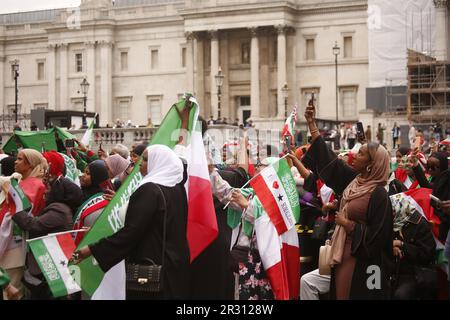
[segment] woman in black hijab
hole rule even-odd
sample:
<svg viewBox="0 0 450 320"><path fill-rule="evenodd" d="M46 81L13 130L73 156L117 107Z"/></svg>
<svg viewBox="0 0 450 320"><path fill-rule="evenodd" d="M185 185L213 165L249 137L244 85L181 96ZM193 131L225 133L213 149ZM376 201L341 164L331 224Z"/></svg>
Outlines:
<svg viewBox="0 0 450 320"><path fill-rule="evenodd" d="M109 180L108 170L104 161L102 160L97 160L90 163L86 168L83 176L80 177L80 182L83 193L83 201L87 200L93 196L99 193L104 193L105 190L109 189L114 190Z"/></svg>

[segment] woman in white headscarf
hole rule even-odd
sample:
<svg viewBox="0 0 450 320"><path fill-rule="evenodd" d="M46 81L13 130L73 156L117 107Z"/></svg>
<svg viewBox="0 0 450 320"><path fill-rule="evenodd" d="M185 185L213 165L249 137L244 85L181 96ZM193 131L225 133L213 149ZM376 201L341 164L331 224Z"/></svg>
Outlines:
<svg viewBox="0 0 450 320"><path fill-rule="evenodd" d="M73 255L77 262L91 255L95 258L104 273L125 258L126 263L147 264L150 259L160 266L163 262L163 291L157 295L153 294L135 292L127 290L127 299L186 299L188 294L189 250L186 236L187 216L187 199L184 184L185 180L183 163L170 148L162 145L154 145L149 147L144 151L140 169L144 177L139 186L130 199L123 228L113 235L87 247L82 248ZM164 214L166 214L166 247L164 255L164 262L162 261L163 231Z"/></svg>

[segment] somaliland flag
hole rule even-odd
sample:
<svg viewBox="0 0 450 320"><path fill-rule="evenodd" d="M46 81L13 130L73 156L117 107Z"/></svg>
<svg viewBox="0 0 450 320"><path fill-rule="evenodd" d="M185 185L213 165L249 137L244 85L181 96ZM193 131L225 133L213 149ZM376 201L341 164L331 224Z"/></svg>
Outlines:
<svg viewBox="0 0 450 320"><path fill-rule="evenodd" d="M18 183L16 179L11 179L11 183L10 185L9 192L8 190L9 195L13 201L13 207L10 207L10 213L13 214L31 208L31 204L27 197L21 188L20 188Z"/></svg>
<svg viewBox="0 0 450 320"><path fill-rule="evenodd" d="M69 232L67 233L51 235L44 237L27 240L31 250L41 270L46 279L52 293L54 297L62 297L77 292L82 291L78 285L74 280L70 272L75 272L77 267L75 266L68 267L68 261L75 249L75 245L72 236Z"/></svg>
<svg viewBox="0 0 450 320"><path fill-rule="evenodd" d="M283 234L287 231L293 228L298 221L300 216L299 196L296 188L296 184L286 159L281 160L266 168L250 182L251 185L275 227L279 235Z"/></svg>

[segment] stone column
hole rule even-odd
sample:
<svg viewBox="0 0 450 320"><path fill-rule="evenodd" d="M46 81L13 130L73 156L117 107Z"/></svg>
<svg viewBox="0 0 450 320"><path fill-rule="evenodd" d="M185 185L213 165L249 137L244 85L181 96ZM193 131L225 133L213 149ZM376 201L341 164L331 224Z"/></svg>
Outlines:
<svg viewBox="0 0 450 320"><path fill-rule="evenodd" d="M211 37L211 57L210 80L210 89L211 99L212 113L216 120L218 117L218 105L217 88L215 78L218 72L219 68L219 46L218 31L214 30L209 32Z"/></svg>
<svg viewBox="0 0 450 320"><path fill-rule="evenodd" d="M259 118L260 114L259 109L260 111L260 77L259 70L260 66L259 53L259 41L257 32L257 28L250 28L251 36L251 119Z"/></svg>
<svg viewBox="0 0 450 320"><path fill-rule="evenodd" d="M68 96L68 44L63 43L59 45L60 57L60 97L59 106L55 106L55 110L64 110L68 109L69 105Z"/></svg>
<svg viewBox="0 0 450 320"><path fill-rule="evenodd" d="M94 41L90 41L85 43L87 50L87 80L90 84L88 93L87 102L87 111L92 112L99 112L96 107L96 62L95 55L96 45Z"/></svg>
<svg viewBox="0 0 450 320"><path fill-rule="evenodd" d="M49 44L48 47L47 68L48 72L47 78L48 80L48 108L54 110L56 109L57 102L56 101L56 45L54 44Z"/></svg>
<svg viewBox="0 0 450 320"><path fill-rule="evenodd" d="M100 126L106 126L107 122L112 123L112 107L113 109L112 100L112 49L113 43L108 41L100 41L101 67L101 95L100 120ZM120 119L123 121L125 119Z"/></svg>
<svg viewBox="0 0 450 320"><path fill-rule="evenodd" d="M195 45L195 53L196 57L195 70L196 77L195 78L195 90L194 94L198 97L196 97L200 105L203 115L205 115L205 119L209 119L210 111L212 107L205 105L205 93L204 70L204 63L205 65L204 56L204 39L199 36L194 39Z"/></svg>
<svg viewBox="0 0 450 320"><path fill-rule="evenodd" d="M435 39L435 55L438 60L446 60L449 48L448 47L448 27L449 29L447 12L448 0L434 0L435 10L436 8L435 25L436 30Z"/></svg>
<svg viewBox="0 0 450 320"><path fill-rule="evenodd" d="M185 34L187 42L186 47L186 72L187 86L186 88L187 92L194 93L194 54L193 50L194 42L194 36L193 32L186 32Z"/></svg>
<svg viewBox="0 0 450 320"><path fill-rule="evenodd" d="M5 76L4 78L5 72L5 64L6 58L4 54L4 47L3 43L0 42L0 105L2 109L1 111L2 113L2 122L0 128L4 129L5 122L5 118L4 120L3 115L7 114L4 92L5 82Z"/></svg>
<svg viewBox="0 0 450 320"><path fill-rule="evenodd" d="M283 97L282 89L284 85L287 81L286 74L286 25L277 25L276 27L278 32L277 43L277 108L278 106L277 115L278 118L284 118L284 114L285 104Z"/></svg>

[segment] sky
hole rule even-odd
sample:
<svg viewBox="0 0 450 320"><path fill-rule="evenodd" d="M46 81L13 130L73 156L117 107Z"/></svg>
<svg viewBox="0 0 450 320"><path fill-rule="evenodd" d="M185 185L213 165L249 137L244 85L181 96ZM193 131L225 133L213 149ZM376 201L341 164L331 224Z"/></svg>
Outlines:
<svg viewBox="0 0 450 320"><path fill-rule="evenodd" d="M74 7L79 6L81 0L0 0L0 14L7 13L19 12L40 10L49 9Z"/></svg>

